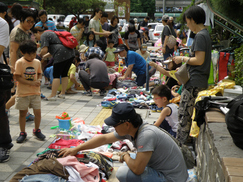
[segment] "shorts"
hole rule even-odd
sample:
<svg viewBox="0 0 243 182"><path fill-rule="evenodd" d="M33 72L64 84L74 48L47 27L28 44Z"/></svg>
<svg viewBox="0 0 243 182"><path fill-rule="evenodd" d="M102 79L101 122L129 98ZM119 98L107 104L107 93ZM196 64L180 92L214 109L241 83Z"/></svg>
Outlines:
<svg viewBox="0 0 243 182"><path fill-rule="evenodd" d="M15 107L16 109L21 110L27 110L29 108L37 109L41 109L41 99L40 95L29 95L31 96L20 97L16 97L15 102L16 102Z"/></svg>
<svg viewBox="0 0 243 182"><path fill-rule="evenodd" d="M106 65L109 66L114 67L115 66L115 62L113 62L105 61Z"/></svg>

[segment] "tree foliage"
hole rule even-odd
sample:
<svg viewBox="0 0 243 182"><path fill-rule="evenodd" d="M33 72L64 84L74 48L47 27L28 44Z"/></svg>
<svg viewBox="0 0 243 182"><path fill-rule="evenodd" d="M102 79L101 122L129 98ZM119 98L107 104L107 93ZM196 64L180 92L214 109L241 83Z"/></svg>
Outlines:
<svg viewBox="0 0 243 182"><path fill-rule="evenodd" d="M107 3L101 0L88 0L90 1L84 0L45 0L46 10L49 12L47 13L65 14L72 14L77 15L82 14L87 12L87 10L92 10L98 7L101 9L103 9L106 4ZM38 4L39 2L41 6L42 9L44 0L38 0Z"/></svg>
<svg viewBox="0 0 243 182"><path fill-rule="evenodd" d="M130 1L131 7L130 13L131 12L147 12L150 17L153 17L155 12L155 0L149 0L151 1L145 0L132 0Z"/></svg>

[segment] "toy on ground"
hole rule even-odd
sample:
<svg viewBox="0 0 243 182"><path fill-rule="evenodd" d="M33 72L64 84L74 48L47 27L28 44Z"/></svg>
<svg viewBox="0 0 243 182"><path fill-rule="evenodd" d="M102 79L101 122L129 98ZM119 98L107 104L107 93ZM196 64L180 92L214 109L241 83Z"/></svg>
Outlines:
<svg viewBox="0 0 243 182"><path fill-rule="evenodd" d="M60 119L69 120L71 119L68 114L67 112L63 112L61 116L56 116L56 119Z"/></svg>

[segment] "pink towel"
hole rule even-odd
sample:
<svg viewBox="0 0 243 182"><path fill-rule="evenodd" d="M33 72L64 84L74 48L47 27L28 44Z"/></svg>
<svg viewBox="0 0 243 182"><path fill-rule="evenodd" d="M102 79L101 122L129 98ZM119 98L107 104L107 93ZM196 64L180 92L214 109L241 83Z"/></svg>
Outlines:
<svg viewBox="0 0 243 182"><path fill-rule="evenodd" d="M62 164L64 166L71 166L77 170L80 174L81 178L86 182L99 182L99 172L97 168L92 167L88 167L84 164L79 162L75 156L66 156L68 157L61 158L57 158L58 162Z"/></svg>

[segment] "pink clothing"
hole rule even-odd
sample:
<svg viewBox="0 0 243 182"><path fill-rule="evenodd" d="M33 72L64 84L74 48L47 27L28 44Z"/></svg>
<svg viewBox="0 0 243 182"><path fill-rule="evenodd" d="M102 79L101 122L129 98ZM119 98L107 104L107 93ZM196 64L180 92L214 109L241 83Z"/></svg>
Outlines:
<svg viewBox="0 0 243 182"><path fill-rule="evenodd" d="M37 75L42 73L41 67L41 63L39 60L35 59L31 62L26 61L23 57L17 60L15 70L14 75L19 75L23 78L30 81L37 81L38 77L39 76ZM22 97L32 95L40 95L40 86L33 86L20 83L18 83L16 95L19 97Z"/></svg>
<svg viewBox="0 0 243 182"><path fill-rule="evenodd" d="M99 182L99 172L97 168L92 167L88 167L84 164L79 162L76 157L72 156L66 156L68 157L61 158L57 158L58 162L60 163L64 166L71 166L77 170L80 174L81 178L86 182Z"/></svg>

